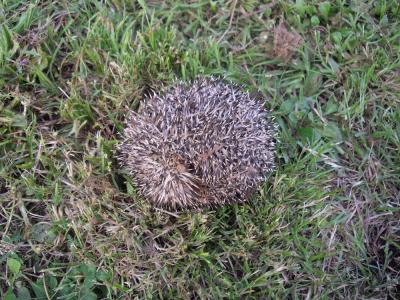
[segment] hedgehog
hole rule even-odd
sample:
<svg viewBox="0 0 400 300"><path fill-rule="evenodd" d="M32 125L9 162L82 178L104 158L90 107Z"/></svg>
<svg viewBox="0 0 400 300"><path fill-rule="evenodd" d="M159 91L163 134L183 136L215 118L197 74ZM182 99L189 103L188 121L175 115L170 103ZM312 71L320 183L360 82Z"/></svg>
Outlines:
<svg viewBox="0 0 400 300"><path fill-rule="evenodd" d="M264 108L264 101L251 96L242 87L219 78L209 77L202 77L189 83L179 82L174 84L162 93L151 92L141 103L137 112L133 111L128 112L127 123L117 147L119 164L133 180L140 195L154 206L172 211L183 209L198 209L245 202L253 195L264 181L267 174L273 171L277 128L269 111Z"/></svg>

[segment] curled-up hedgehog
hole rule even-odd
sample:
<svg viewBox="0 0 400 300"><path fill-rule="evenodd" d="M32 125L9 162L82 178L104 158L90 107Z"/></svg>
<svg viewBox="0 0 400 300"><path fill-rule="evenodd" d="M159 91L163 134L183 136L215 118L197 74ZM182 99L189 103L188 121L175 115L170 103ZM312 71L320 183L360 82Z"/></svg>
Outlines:
<svg viewBox="0 0 400 300"><path fill-rule="evenodd" d="M155 206L171 210L220 206L225 204L245 202L263 182L266 174L272 171L274 167L276 127L262 101L252 97L238 86L213 78L201 78L189 84L179 83L174 85L161 94L154 93L143 100L138 112L131 112L118 147L119 154L118 159L120 164L133 179L140 194Z"/></svg>

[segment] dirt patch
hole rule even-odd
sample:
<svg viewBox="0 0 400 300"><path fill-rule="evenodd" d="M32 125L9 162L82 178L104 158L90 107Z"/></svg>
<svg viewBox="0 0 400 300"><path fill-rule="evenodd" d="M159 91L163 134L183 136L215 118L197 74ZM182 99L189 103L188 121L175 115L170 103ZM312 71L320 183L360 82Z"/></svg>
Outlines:
<svg viewBox="0 0 400 300"><path fill-rule="evenodd" d="M304 42L303 38L295 31L290 31L286 28L285 23L282 18L279 23L273 30L273 55L287 62L292 58L298 48L302 46Z"/></svg>

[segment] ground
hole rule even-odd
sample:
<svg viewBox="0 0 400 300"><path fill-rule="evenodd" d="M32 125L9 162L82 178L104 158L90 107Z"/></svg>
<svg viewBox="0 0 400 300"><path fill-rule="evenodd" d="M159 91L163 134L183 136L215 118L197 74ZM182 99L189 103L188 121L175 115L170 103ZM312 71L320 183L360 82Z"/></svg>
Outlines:
<svg viewBox="0 0 400 300"><path fill-rule="evenodd" d="M400 6L397 0L363 1L197 1L42 1L2 0L0 7L0 298L7 299L343 299L399 299L400 293ZM262 188L248 203L198 212L172 213L153 208L135 192L135 185L116 163L114 150L128 109L136 109L146 93L167 86L177 79L187 81L199 75L220 76L242 85L250 92L263 97L279 125L277 168L266 180Z"/></svg>

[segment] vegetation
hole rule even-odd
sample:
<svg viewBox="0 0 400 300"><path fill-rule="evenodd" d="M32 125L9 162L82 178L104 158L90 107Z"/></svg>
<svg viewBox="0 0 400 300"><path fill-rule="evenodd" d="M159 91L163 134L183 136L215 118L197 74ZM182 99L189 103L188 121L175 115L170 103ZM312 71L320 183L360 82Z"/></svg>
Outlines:
<svg viewBox="0 0 400 300"><path fill-rule="evenodd" d="M397 0L361 1L209 1L138 1L110 0L39 1L1 0L0 8L0 299L261 299L399 299L400 289L400 6ZM190 213L171 213L153 208L135 193L134 183L117 167L114 151L127 109L135 109L145 93L171 84L175 79L190 80L201 74L222 76L265 98L279 125L280 137L276 171L267 179L263 188L248 204Z"/></svg>

